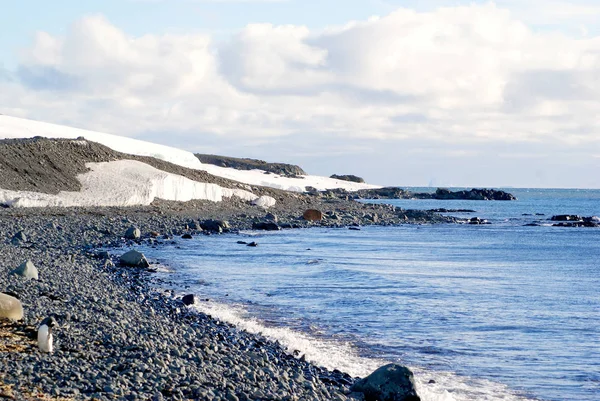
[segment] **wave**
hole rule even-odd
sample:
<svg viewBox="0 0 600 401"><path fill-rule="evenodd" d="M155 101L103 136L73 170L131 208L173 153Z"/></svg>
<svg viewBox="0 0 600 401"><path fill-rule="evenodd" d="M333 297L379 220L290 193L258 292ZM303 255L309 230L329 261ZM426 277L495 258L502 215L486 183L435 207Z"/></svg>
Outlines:
<svg viewBox="0 0 600 401"><path fill-rule="evenodd" d="M360 356L357 349L350 342L338 341L332 339L316 338L306 333L299 332L286 327L268 325L254 317L250 316L243 305L231 305L210 301L196 301L193 307L196 311L209 315L216 319L232 324L246 332L263 336L273 341L279 342L290 354L299 351L308 361L331 370L337 369L356 377L364 377L379 367L391 361ZM516 393L504 385L485 380L460 376L450 372L432 371L416 366L410 366L414 373L418 393L423 401L519 401L532 400Z"/></svg>

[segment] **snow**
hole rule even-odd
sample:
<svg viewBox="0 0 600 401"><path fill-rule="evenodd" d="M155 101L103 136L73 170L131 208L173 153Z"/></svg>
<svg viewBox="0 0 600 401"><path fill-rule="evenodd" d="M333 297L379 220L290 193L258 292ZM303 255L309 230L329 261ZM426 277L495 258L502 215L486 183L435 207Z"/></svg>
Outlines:
<svg viewBox="0 0 600 401"><path fill-rule="evenodd" d="M267 174L261 170L244 171L216 166L202 163L190 152L175 148L120 136L85 130L30 120L0 115L0 139L9 138L27 138L37 136L52 138L74 138L82 137L101 144L120 152L144 156L150 156L189 168L203 170L217 176L230 179L251 185L256 185L298 192L304 192L306 186L311 186L319 190L342 188L351 191L368 188L376 188L380 186L356 183L324 177L308 175L301 178L291 178L280 176L276 174Z"/></svg>
<svg viewBox="0 0 600 401"><path fill-rule="evenodd" d="M77 177L83 186L80 192L63 191L56 195L22 191L0 190L0 203L15 207L78 206L121 206L148 205L156 198L177 201L188 201L194 199L202 199L218 202L225 197L237 196L245 200L253 201L259 199L257 195L240 189L227 189L215 184L197 182L182 176L164 172L139 161L127 160L120 160L111 162L86 164L90 171Z"/></svg>
<svg viewBox="0 0 600 401"><path fill-rule="evenodd" d="M0 115L0 139L19 138L28 138L39 136L50 138L66 138L75 139L79 137L83 137L88 140L102 144L112 149L120 152L142 156L148 156L167 161L185 167L196 169L202 169L202 163L190 152L162 145L120 136L86 130L30 120Z"/></svg>
<svg viewBox="0 0 600 401"><path fill-rule="evenodd" d="M202 199L218 202L225 198L235 196L261 207L267 208L275 204L275 199L267 196L259 197L251 192L251 186L256 185L292 191L303 192L307 185L321 190L335 188L342 188L352 191L364 188L376 188L377 186L355 183L323 177L306 175L301 178L289 178L259 170L243 171L201 163L193 153L179 149L125 137L7 116L0 115L0 139L41 137L77 139L81 137L91 141L97 142L117 151L130 154L155 157L184 167L206 171L214 175L246 184L248 190L223 188L215 184L197 182L178 175L167 173L139 161L123 160L105 163L88 163L89 172L78 176L83 188L78 192L63 191L56 195L22 191L13 191L0 189L0 203L17 207L74 206L119 206L148 205L156 198L178 201L188 201L194 199Z"/></svg>

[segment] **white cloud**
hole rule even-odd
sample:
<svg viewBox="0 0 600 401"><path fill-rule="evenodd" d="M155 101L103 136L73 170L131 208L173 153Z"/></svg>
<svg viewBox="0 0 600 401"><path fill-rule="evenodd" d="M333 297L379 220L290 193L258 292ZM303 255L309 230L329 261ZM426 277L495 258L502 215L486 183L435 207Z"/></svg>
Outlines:
<svg viewBox="0 0 600 401"><path fill-rule="evenodd" d="M316 32L302 26L262 24L250 24L225 43L214 43L208 35L157 35L131 36L98 15L77 20L63 37L38 32L32 46L22 50L20 68L10 74L19 80L0 80L0 112L133 136L151 131L171 134L164 141L184 137L189 149L201 148L207 135L220 135L230 141L254 144L268 138L285 135L335 139L351 149L353 138L394 139L417 139L423 142L550 141L579 146L600 141L600 129L596 117L600 112L600 37L577 39L561 33L534 31L514 13L493 4L441 8L425 13L401 8L383 17L350 23ZM571 14L584 14L582 8L573 8Z"/></svg>

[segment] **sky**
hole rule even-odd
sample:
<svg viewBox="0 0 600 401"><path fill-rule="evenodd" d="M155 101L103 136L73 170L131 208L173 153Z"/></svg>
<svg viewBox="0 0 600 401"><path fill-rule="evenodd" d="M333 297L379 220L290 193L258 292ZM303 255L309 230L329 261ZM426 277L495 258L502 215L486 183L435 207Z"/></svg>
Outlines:
<svg viewBox="0 0 600 401"><path fill-rule="evenodd" d="M593 0L404 1L396 0L124 0L43 0L3 1L0 20L0 113L131 137L193 151L300 164L311 175L356 174L375 184L406 186L454 186L600 188L600 2Z"/></svg>

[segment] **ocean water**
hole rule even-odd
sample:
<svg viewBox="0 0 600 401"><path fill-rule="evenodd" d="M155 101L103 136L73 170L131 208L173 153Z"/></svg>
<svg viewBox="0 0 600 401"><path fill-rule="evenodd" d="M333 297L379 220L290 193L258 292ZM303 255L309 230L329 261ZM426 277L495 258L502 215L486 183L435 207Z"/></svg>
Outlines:
<svg viewBox="0 0 600 401"><path fill-rule="evenodd" d="M408 225L396 227L364 227L359 231L320 228L205 236L141 250L151 259L161 263L156 285L198 295L197 309L247 330L278 340L291 351L298 350L318 364L362 377L387 361L409 365L415 372L419 392L424 400L561 400L600 401L600 229L552 227L548 219L556 214L600 215L600 190L516 190L517 202L409 200L384 201L406 208L419 209L444 208L477 210L469 214L448 213L463 217L476 216L490 220L491 225ZM235 243L240 240L258 242L256 249ZM534 222L539 226L524 226Z"/></svg>

